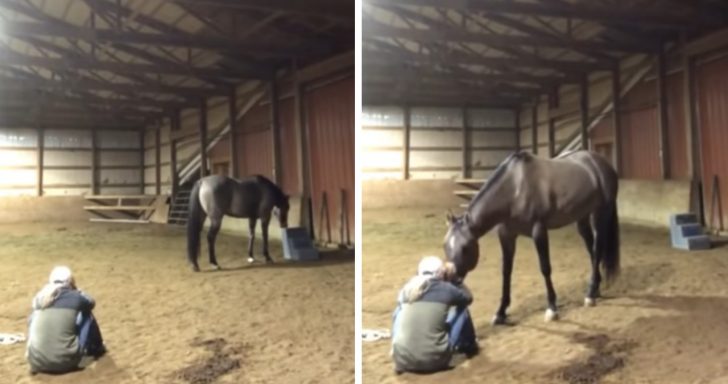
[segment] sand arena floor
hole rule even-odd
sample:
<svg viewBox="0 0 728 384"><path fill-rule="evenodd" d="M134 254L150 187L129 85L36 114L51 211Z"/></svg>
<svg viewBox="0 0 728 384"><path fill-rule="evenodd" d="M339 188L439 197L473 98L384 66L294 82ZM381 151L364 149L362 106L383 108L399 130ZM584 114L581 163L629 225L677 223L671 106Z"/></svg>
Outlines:
<svg viewBox="0 0 728 384"><path fill-rule="evenodd" d="M590 270L586 251L574 226L551 232L552 278L557 291L561 320L544 324L543 316L546 305L544 284L533 243L530 239L522 238L518 242L513 277L510 319L516 325L492 328L490 321L498 306L501 292L501 255L497 237L491 233L481 240L481 262L465 281L476 297L471 309L482 352L452 370L430 375L393 375L388 340L363 344L363 383L574 383L602 383L709 384L728 383L728 249L721 247L707 251L690 253L669 248L668 231L623 224L621 228L622 244L622 275L613 286L602 290L604 297L594 308L583 308L583 296ZM444 209L370 209L363 212L363 327L368 328L389 328L398 288L414 273L420 257L429 254L441 255L445 229Z"/></svg>
<svg viewBox="0 0 728 384"><path fill-rule="evenodd" d="M23 356L24 344L0 345L0 383L188 383L185 377L205 381L193 372L198 364L206 364L215 369L232 369L214 383L354 383L354 259L349 255L326 254L318 263L284 264L279 243L271 241L271 253L277 263L271 266L246 263L246 239L222 234L218 237L217 248L218 260L225 271L209 272L205 244L200 262L203 273L193 274L186 265L184 229L159 225L49 224L26 224L0 225L0 271L2 310L0 314L0 333L25 332L32 297L43 284L53 265L64 263L72 267L80 288L90 293L97 301L96 315L109 351L107 355L82 371L59 376L42 375L30 376Z"/></svg>

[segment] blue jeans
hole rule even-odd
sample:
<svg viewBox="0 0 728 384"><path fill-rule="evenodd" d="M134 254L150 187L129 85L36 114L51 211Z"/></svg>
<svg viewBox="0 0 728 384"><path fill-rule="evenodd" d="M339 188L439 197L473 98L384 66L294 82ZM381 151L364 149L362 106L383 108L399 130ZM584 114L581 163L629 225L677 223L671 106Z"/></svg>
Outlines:
<svg viewBox="0 0 728 384"><path fill-rule="evenodd" d="M456 349L468 349L472 348L477 344L474 327L467 307L463 307L457 308L453 307L449 312L446 321L449 329L448 336L451 348ZM393 312L392 329L390 333L393 341L394 339L398 315L401 310L401 305L398 305Z"/></svg>
<svg viewBox="0 0 728 384"><path fill-rule="evenodd" d="M449 326L449 334L448 332L450 347L456 350L461 349L468 350L474 348L477 342L476 341L474 326L467 307L461 307L457 308L450 308L446 322Z"/></svg>
<svg viewBox="0 0 728 384"><path fill-rule="evenodd" d="M99 356L105 352L103 341L98 324L90 311L89 314L79 313L77 317L76 324L78 328L79 348L84 355L95 356Z"/></svg>

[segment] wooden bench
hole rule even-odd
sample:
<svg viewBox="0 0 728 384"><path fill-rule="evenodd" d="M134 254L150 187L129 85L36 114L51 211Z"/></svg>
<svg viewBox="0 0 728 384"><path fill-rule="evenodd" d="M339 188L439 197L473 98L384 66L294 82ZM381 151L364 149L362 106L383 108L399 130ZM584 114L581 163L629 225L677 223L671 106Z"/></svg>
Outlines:
<svg viewBox="0 0 728 384"><path fill-rule="evenodd" d="M153 195L87 195L83 197L89 201L96 203L96 205L87 205L82 208L96 216L89 219L94 222L138 223L149 223L149 218L156 209L154 205L157 196ZM126 216L122 218L109 216L108 213L115 213Z"/></svg>

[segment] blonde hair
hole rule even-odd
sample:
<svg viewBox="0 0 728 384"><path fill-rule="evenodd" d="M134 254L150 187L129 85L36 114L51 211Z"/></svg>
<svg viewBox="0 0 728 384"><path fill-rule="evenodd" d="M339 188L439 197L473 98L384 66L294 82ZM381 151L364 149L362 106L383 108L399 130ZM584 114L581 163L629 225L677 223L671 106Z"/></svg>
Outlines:
<svg viewBox="0 0 728 384"><path fill-rule="evenodd" d="M62 288L76 289L75 279L72 274L71 270L67 267L63 266L59 266L54 268L50 275L48 284L47 284L38 292L33 301L33 309L43 309L47 308L57 299L61 292Z"/></svg>
<svg viewBox="0 0 728 384"><path fill-rule="evenodd" d="M402 290L402 296L405 303L411 303L416 301L421 298L430 286L430 282L434 279L446 281L452 281L456 274L456 268L452 262L444 262L438 269L434 275L417 275L410 279L405 285Z"/></svg>

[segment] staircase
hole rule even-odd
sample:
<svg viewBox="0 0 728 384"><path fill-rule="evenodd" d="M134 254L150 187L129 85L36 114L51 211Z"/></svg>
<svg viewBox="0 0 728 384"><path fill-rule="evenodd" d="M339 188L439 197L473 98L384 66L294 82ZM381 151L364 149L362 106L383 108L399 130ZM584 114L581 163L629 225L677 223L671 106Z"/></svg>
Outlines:
<svg viewBox="0 0 728 384"><path fill-rule="evenodd" d="M188 207L192 185L186 185L180 187L176 194L172 198L167 222L168 224L184 226L187 224L188 216Z"/></svg>
<svg viewBox="0 0 728 384"><path fill-rule="evenodd" d="M699 250L711 248L711 241L708 235L704 233L696 215L691 213L680 214L672 215L670 219L670 226L672 246L675 248L687 250Z"/></svg>

